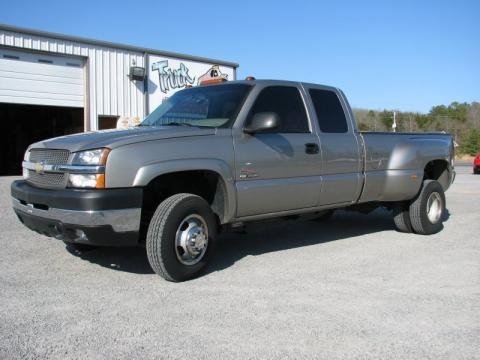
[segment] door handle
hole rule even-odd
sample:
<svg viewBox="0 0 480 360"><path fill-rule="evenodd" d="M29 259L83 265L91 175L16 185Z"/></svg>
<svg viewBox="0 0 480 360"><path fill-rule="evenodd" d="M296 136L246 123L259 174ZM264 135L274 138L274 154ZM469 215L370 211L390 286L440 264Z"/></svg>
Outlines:
<svg viewBox="0 0 480 360"><path fill-rule="evenodd" d="M314 143L306 143L305 146L305 153L310 154L318 154L319 152L319 148L318 144Z"/></svg>

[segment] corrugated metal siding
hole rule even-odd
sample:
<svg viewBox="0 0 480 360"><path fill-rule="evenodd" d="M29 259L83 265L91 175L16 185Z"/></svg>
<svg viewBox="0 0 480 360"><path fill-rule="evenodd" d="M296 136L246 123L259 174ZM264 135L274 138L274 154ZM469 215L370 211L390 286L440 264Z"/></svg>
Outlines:
<svg viewBox="0 0 480 360"><path fill-rule="evenodd" d="M51 38L41 37L20 33L7 31L0 29L0 45L21 48L27 50L46 51L57 54L73 55L87 57L87 66L85 70L88 75L88 86L90 129L97 129L97 123L98 115L112 115L144 118L143 83L132 82L127 76L130 67L134 61L137 66L144 66L144 58L142 53L87 44Z"/></svg>

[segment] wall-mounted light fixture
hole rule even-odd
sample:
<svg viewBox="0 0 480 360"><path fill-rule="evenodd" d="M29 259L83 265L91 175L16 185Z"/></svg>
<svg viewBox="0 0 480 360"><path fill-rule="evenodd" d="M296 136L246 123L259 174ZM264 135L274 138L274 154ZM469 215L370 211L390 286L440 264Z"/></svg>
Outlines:
<svg viewBox="0 0 480 360"><path fill-rule="evenodd" d="M129 76L130 80L134 81L143 81L145 77L145 68L136 66L132 66L130 67Z"/></svg>

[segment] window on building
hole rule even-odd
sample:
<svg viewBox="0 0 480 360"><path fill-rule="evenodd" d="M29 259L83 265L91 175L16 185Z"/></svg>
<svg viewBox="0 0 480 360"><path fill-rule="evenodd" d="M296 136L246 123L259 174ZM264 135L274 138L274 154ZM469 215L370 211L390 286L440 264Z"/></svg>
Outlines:
<svg viewBox="0 0 480 360"><path fill-rule="evenodd" d="M327 90L311 89L309 92L315 109L319 125L322 132L327 133L344 133L348 131L348 127L345 115L339 99L336 93Z"/></svg>
<svg viewBox="0 0 480 360"><path fill-rule="evenodd" d="M119 118L119 116L109 116L101 115L99 116L98 117L98 129L100 130L109 129L113 129L117 127L117 121Z"/></svg>
<svg viewBox="0 0 480 360"><path fill-rule="evenodd" d="M281 121L281 129L277 132L284 133L303 133L310 132L305 108L301 97L299 91L296 87L280 86L273 86L263 89L262 91L258 96L250 112L250 119L255 113L266 112L273 112L277 113Z"/></svg>

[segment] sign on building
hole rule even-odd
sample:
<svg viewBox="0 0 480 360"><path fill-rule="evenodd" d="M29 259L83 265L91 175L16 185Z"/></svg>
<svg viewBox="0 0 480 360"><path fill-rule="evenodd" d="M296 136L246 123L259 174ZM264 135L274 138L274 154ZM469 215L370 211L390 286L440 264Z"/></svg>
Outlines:
<svg viewBox="0 0 480 360"><path fill-rule="evenodd" d="M149 67L147 72L148 76L148 93L149 113L151 112L166 99L171 96L176 92L187 87L199 85L203 80L207 80L213 78L223 78L227 80L234 80L234 68L215 64L169 58L155 55L149 55L148 60Z"/></svg>

